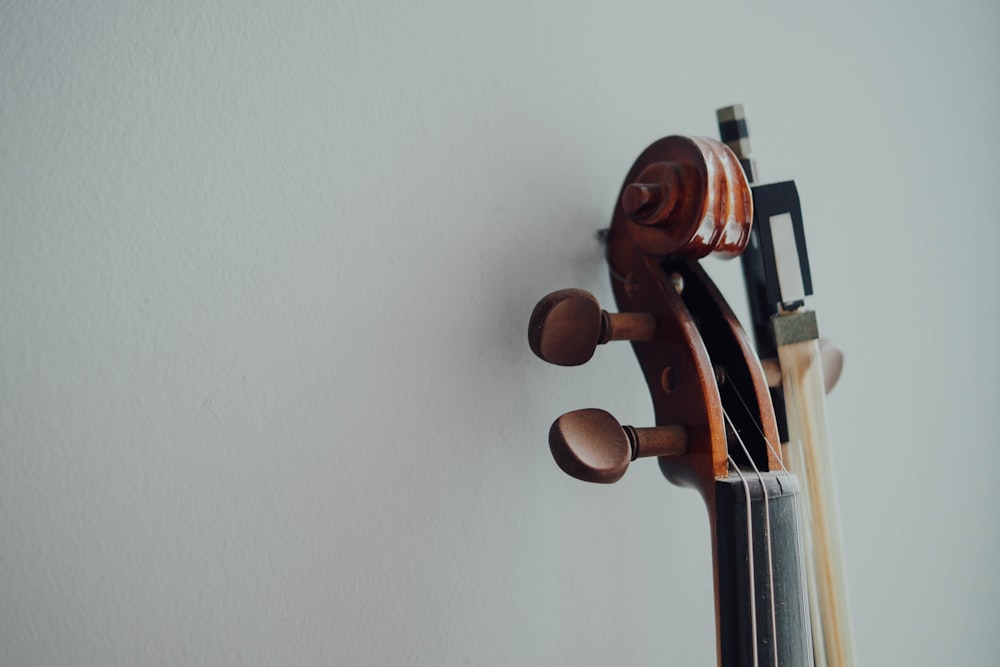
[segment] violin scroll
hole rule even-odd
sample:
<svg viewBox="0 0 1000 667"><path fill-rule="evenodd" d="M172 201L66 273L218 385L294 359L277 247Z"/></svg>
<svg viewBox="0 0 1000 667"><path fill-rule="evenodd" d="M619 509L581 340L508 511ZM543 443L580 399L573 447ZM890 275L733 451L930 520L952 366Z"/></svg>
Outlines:
<svg viewBox="0 0 1000 667"><path fill-rule="evenodd" d="M738 159L728 147L716 140L681 136L671 136L655 142L637 162L642 170L625 184L620 203L627 218L631 237L645 254L657 257L681 254L697 259L713 253L728 257L740 254L749 240L753 206L749 184Z"/></svg>
<svg viewBox="0 0 1000 667"><path fill-rule="evenodd" d="M625 179L606 241L613 291L621 313L608 313L588 291L567 288L542 297L531 314L528 333L530 348L541 359L562 366L582 365L591 359L597 346L612 340L631 341L649 385L657 427L651 430L622 427L610 414L597 410L576 411L558 419L550 431L550 449L562 470L584 481L613 482L623 475L630 460L659 449L644 442L664 434L656 429L682 429L684 436L683 448L674 437L660 456L660 466L670 479L709 494L714 478L728 474L727 433L717 375L723 373L748 401L736 414L737 427L764 435L748 446L748 454L737 453L738 460L750 457L765 471L776 463L762 441L777 441L765 381L733 315L695 260L712 252L733 256L747 247L753 216L753 203L747 179L736 156L721 141L672 135L654 142L639 156ZM700 335L702 327L708 327L711 355ZM756 420L763 428L751 427Z"/></svg>

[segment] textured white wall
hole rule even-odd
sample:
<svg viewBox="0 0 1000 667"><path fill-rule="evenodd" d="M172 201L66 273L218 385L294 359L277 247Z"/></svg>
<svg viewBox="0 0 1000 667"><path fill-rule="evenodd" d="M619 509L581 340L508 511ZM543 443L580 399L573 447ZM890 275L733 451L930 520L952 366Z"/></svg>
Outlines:
<svg viewBox="0 0 1000 667"><path fill-rule="evenodd" d="M605 225L624 172L646 143L668 133L714 134L715 106L745 102L763 177L798 180L806 214L821 327L849 353L846 373L830 404L858 651L867 665L993 665L1000 650L997 499L997 242L999 7L993 2L857 4L828 8L780 3L550 2L7 2L0 9L0 623L0 665L708 665L714 641L707 526L696 494L668 485L649 462L610 488L570 481L552 465L544 439L551 419L572 408L602 406L630 424L648 425L652 410L628 347L605 348L583 369L556 369L533 359L524 339L533 301L552 289L577 285L612 303L594 230ZM738 266L712 260L708 266L742 311Z"/></svg>

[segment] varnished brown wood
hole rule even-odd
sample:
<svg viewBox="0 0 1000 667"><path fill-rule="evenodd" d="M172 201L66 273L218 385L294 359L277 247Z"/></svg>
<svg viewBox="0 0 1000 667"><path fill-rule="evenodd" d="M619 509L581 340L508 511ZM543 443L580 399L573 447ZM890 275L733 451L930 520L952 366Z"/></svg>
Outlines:
<svg viewBox="0 0 1000 667"><path fill-rule="evenodd" d="M584 481L600 483L611 483L620 479L625 472L632 457L631 447L626 433L616 419L605 411L597 409L582 409L562 415L552 425L549 432L549 444L554 459L561 469L571 476Z"/></svg>
<svg viewBox="0 0 1000 667"><path fill-rule="evenodd" d="M553 423L549 433L550 449L556 462L563 471L575 478L590 482L609 483L615 482L623 476L631 460L642 457L681 455L687 448L687 432L682 426L666 426L651 428L637 428L630 426L622 426L611 414L603 410L593 408L579 410L564 414Z"/></svg>
<svg viewBox="0 0 1000 667"><path fill-rule="evenodd" d="M576 289L563 289L549 294L541 299L533 310L529 323L529 345L537 356L550 363L566 366L582 365L592 357L597 346L613 340L650 340L656 332L655 318L647 313L610 313L602 310L596 298L587 291Z"/></svg>
<svg viewBox="0 0 1000 667"><path fill-rule="evenodd" d="M635 433L633 458L674 456L683 454L687 451L688 441L686 429L680 426L657 426L659 427L634 428Z"/></svg>
<svg viewBox="0 0 1000 667"><path fill-rule="evenodd" d="M763 374L745 334L721 296L695 262L682 263L683 277L663 270L662 257L676 252L699 258L714 248L726 254L740 251L748 239L753 207L746 179L734 155L722 144L706 138L668 137L653 144L638 157L625 179L608 235L608 257L612 272L612 285L619 310L651 313L657 324L656 334L649 342L632 342L653 400L656 424L685 426L690 439L687 454L661 461L665 473L673 481L698 488L707 499L714 479L728 474L726 429L715 371L698 328L677 286L693 281L704 286L737 343L759 405L765 406L762 421L767 437L777 443L777 432ZM668 206L654 196L638 196L636 184L649 190L650 182L674 193L675 205ZM649 218L658 218L669 208L662 225L636 224L634 217L646 198ZM707 231L708 217L719 224Z"/></svg>
<svg viewBox="0 0 1000 667"><path fill-rule="evenodd" d="M685 165L679 162L661 162L650 165L639 176L637 182L627 185L622 194L622 207L631 221L642 226L666 228L684 224L684 217L690 218L695 212L690 194L691 182L685 182L684 173Z"/></svg>
<svg viewBox="0 0 1000 667"><path fill-rule="evenodd" d="M621 193L619 210L628 220L631 236L644 253L653 257L662 257L679 253L697 259L713 252L731 256L741 253L748 240L752 215L752 200L748 183L736 156L721 143L710 139L674 136L663 139L651 146L636 164L640 169L631 173Z"/></svg>
<svg viewBox="0 0 1000 667"><path fill-rule="evenodd" d="M648 341L654 337L656 329L655 318L649 313L609 313L604 310L604 327L600 343L612 341Z"/></svg>

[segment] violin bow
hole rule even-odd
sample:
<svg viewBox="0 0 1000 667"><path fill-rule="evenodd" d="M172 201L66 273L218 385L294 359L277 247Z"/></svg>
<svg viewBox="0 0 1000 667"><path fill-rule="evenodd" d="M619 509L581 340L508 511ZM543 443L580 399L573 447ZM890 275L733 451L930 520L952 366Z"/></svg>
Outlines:
<svg viewBox="0 0 1000 667"><path fill-rule="evenodd" d="M804 546L807 584L816 667L852 667L854 663L837 508L824 405L825 394L835 385L843 366L840 350L821 342L815 313L805 308L805 298L813 293L800 201L794 181L759 184L755 162L751 154L748 126L742 105L734 105L716 111L721 140L735 153L750 183L754 202L754 217L750 241L741 258L757 352L767 371L786 465L800 482L803 519L800 532ZM775 377L772 361L776 356L781 376Z"/></svg>

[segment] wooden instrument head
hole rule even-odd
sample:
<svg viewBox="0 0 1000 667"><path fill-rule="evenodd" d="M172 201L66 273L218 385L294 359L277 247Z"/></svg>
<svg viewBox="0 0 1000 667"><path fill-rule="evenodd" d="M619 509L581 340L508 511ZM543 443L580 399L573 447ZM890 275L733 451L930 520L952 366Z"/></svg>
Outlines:
<svg viewBox="0 0 1000 667"><path fill-rule="evenodd" d="M748 338L720 293L695 260L712 252L729 258L743 251L748 241L753 217L753 205L749 185L736 156L723 144L711 139L671 136L653 143L639 156L625 179L608 236L608 254L616 303L621 311L650 313L656 322L656 335L650 340L632 342L649 389L657 425L680 425L688 430L688 449L683 455L659 458L662 470L674 482L694 486L707 493L714 479L727 476L730 456L738 463L747 458L732 436L739 434L760 470L776 469L778 435L765 379Z"/></svg>
<svg viewBox="0 0 1000 667"><path fill-rule="evenodd" d="M640 456L658 456L665 474L675 482L697 486L706 495L716 479L727 476L730 460L739 465L749 456L761 471L774 468L774 454L765 442L778 443L773 413L761 367L732 312L696 260L710 253L731 257L741 252L748 241L754 212L749 185L736 156L725 145L711 139L671 136L653 143L637 159L623 184L607 239L612 285L620 313L606 313L591 294L572 289L556 291L539 301L529 322L529 342L536 355L554 364L570 366L588 362L599 345L611 340L631 340L648 385L655 410L656 427L644 429L622 426L604 411L591 409L572 412L558 419L550 432L550 447L559 466L574 477L595 482L614 482L622 476L630 461ZM749 446L729 447L732 434L738 434Z"/></svg>

